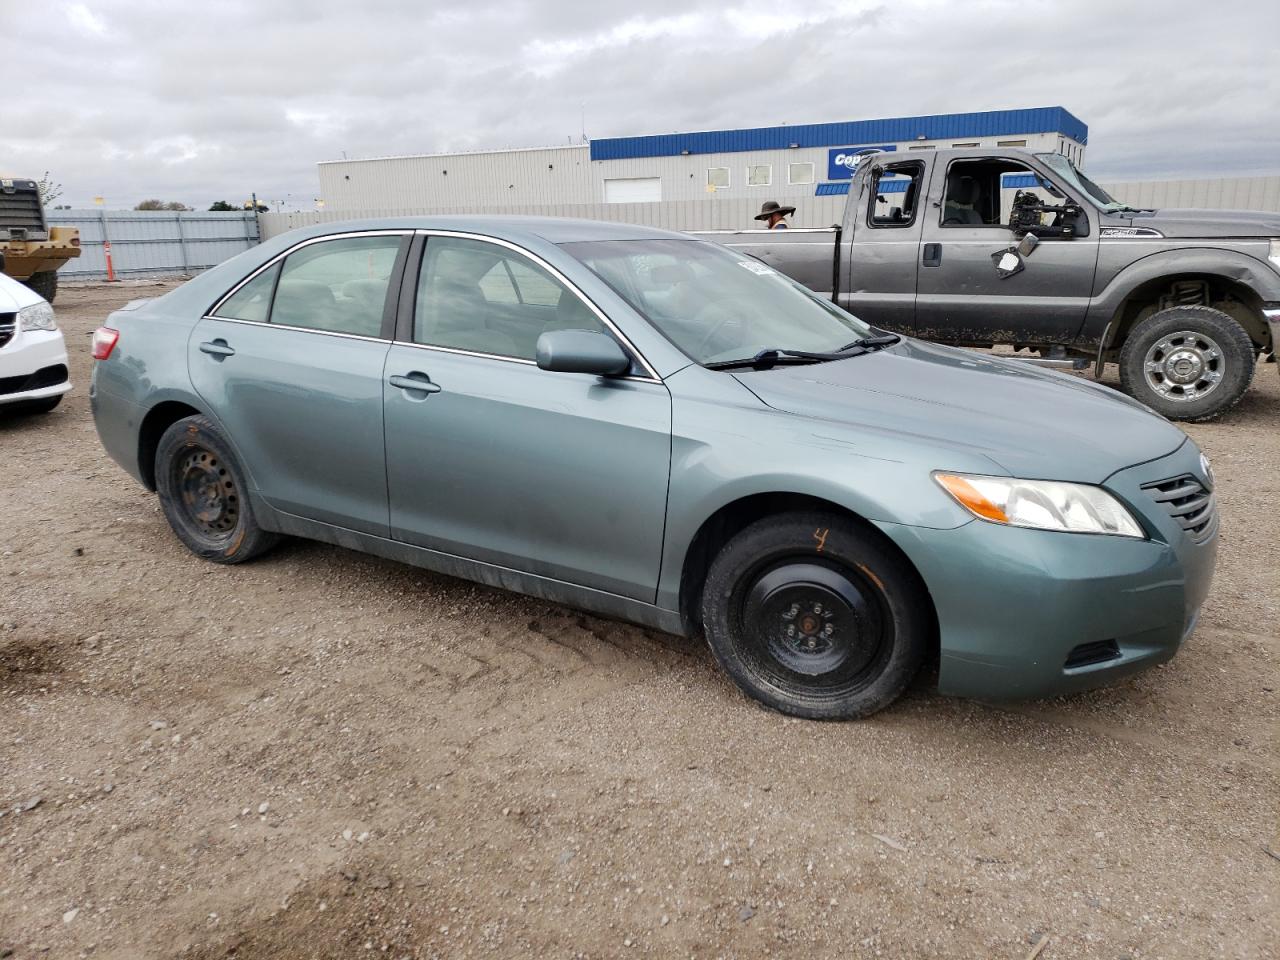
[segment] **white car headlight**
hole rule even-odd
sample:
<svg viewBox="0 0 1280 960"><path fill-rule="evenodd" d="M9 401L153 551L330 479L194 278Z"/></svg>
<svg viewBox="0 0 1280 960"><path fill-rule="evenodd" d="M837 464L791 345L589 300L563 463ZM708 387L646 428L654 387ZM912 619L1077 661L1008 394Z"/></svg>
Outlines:
<svg viewBox="0 0 1280 960"><path fill-rule="evenodd" d="M53 308L47 303L42 302L20 309L18 316L21 328L30 331L53 331L57 329L56 319Z"/></svg>
<svg viewBox="0 0 1280 960"><path fill-rule="evenodd" d="M937 473L934 478L955 500L976 516L990 522L1021 527L1081 533L1104 534L1145 539L1144 532L1132 515L1114 496L1097 486L1065 482Z"/></svg>

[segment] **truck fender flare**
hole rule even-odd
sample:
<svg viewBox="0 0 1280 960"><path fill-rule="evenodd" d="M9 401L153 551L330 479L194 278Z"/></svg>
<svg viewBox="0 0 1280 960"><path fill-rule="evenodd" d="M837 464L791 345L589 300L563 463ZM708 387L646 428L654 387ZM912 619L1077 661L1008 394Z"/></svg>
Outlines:
<svg viewBox="0 0 1280 960"><path fill-rule="evenodd" d="M1252 289L1263 301L1280 301L1280 275L1256 258L1237 251L1207 246L1157 252L1135 261L1120 271L1093 299L1085 326L1105 320L1105 326L1099 344L1095 366L1095 375L1101 375L1104 354L1113 346L1116 333L1115 316L1121 305L1138 287L1153 280L1187 274L1211 275L1240 284Z"/></svg>

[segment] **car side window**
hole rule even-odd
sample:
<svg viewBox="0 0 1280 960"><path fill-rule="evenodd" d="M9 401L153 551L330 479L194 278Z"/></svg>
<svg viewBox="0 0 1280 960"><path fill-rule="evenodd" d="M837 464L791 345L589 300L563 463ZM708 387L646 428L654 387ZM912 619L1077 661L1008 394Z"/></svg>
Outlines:
<svg viewBox="0 0 1280 960"><path fill-rule="evenodd" d="M397 254L402 241L400 235L340 238L307 245L290 254L284 261L269 319L271 323L325 331L371 337L381 336L384 307Z"/></svg>
<svg viewBox="0 0 1280 960"><path fill-rule="evenodd" d="M867 216L869 225L875 227L905 227L914 223L921 195L921 187L924 171L923 163L913 162L887 166L881 169L873 169L870 176L870 193Z"/></svg>
<svg viewBox="0 0 1280 960"><path fill-rule="evenodd" d="M540 266L517 253L499 245L476 240L448 237L430 237L427 241L418 283L414 319L413 338L416 343L529 360L535 359L537 338L545 331L565 329L577 329L604 332L604 326L581 298Z"/></svg>
<svg viewBox="0 0 1280 960"><path fill-rule="evenodd" d="M271 299L280 269L280 264L276 263L253 278L220 305L217 310L217 316L225 318L261 322L266 322L270 313Z"/></svg>

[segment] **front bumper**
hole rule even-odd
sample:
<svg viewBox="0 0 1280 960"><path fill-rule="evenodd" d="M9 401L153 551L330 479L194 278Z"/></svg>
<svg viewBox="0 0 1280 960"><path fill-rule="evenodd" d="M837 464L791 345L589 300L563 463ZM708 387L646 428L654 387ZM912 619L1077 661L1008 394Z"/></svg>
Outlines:
<svg viewBox="0 0 1280 960"><path fill-rule="evenodd" d="M928 585L938 616L940 632L939 691L979 698L1031 698L1058 695L1098 686L1171 659L1193 630L1211 582L1216 557L1216 519L1203 542L1194 542L1141 485L1189 474L1204 482L1197 448L1189 440L1172 455L1116 473L1104 485L1123 500L1147 529L1149 540L1063 533L1007 527L976 520L952 531L881 524L881 528L908 554Z"/></svg>
<svg viewBox="0 0 1280 960"><path fill-rule="evenodd" d="M48 398L69 392L72 388L67 371L67 355L61 331L26 331L19 329L15 336L0 349L0 404L14 403Z"/></svg>

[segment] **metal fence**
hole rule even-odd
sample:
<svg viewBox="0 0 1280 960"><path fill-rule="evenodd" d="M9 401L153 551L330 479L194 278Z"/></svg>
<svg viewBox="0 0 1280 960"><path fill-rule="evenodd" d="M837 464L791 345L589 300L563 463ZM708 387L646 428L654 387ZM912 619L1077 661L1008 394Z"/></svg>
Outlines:
<svg viewBox="0 0 1280 960"><path fill-rule="evenodd" d="M80 231L82 256L68 262L59 272L64 279L98 279L106 276L105 242L110 241L114 273L117 277L166 276L190 275L217 264L259 243L258 219L252 212L183 212L88 210L45 210L49 226L76 226Z"/></svg>
<svg viewBox="0 0 1280 960"><path fill-rule="evenodd" d="M621 203L398 208L262 214L259 218L262 239L268 239L295 228L326 222L415 215L489 214L573 217L630 223L679 231L751 228L760 205L756 200L711 198L704 200ZM1280 176L1182 181L1148 181L1103 184L1118 199L1136 205L1163 207L1199 207L1280 212ZM842 219L846 196L812 196L791 201L798 208L791 220L795 226L814 227L828 226Z"/></svg>

